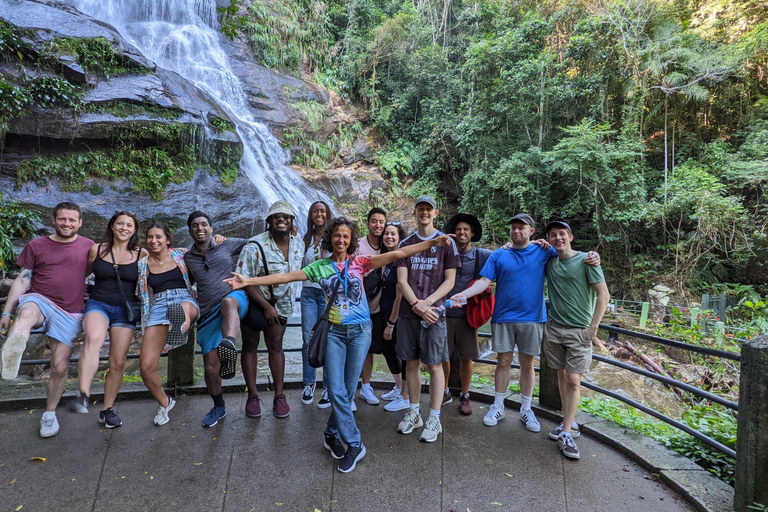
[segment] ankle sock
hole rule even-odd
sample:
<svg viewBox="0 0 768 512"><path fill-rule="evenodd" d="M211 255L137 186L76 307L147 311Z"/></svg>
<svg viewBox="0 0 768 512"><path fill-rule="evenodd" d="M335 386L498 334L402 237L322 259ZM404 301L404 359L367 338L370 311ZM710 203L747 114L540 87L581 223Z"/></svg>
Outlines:
<svg viewBox="0 0 768 512"><path fill-rule="evenodd" d="M521 400L522 398L521 410L529 410L531 409L531 405L532 397L521 396Z"/></svg>
<svg viewBox="0 0 768 512"><path fill-rule="evenodd" d="M211 395L215 407L225 407L225 402L223 396L223 392L218 393L220 394L215 395Z"/></svg>
<svg viewBox="0 0 768 512"><path fill-rule="evenodd" d="M505 394L507 394L503 392L501 393L496 392L495 394L494 405L503 409L504 407L504 402Z"/></svg>
<svg viewBox="0 0 768 512"><path fill-rule="evenodd" d="M439 421L441 412L440 410L436 410L430 409L429 416L434 417Z"/></svg>
<svg viewBox="0 0 768 512"><path fill-rule="evenodd" d="M410 410L414 411L418 414L420 415L420 404L417 403L417 404L410 403Z"/></svg>

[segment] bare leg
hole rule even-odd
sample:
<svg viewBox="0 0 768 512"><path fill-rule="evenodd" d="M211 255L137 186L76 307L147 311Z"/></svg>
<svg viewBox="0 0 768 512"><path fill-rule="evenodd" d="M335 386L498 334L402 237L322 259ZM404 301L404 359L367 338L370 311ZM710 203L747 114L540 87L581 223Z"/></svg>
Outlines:
<svg viewBox="0 0 768 512"><path fill-rule="evenodd" d="M256 384L258 370L257 366L258 362L257 350L260 338L260 332L252 329L242 324L241 329L242 341L243 343L241 357L241 364L244 378L249 394L258 394Z"/></svg>
<svg viewBox="0 0 768 512"><path fill-rule="evenodd" d="M282 345L284 334L287 326L275 324L269 327L264 333L265 344L268 352L269 365L275 387L275 395L283 394L284 377L285 367L285 356Z"/></svg>
<svg viewBox="0 0 768 512"><path fill-rule="evenodd" d="M430 396L430 405L432 410L440 410L441 408L444 390L445 377L443 373L443 367L441 363L433 365L428 365L428 369L430 376L430 384L429 388Z"/></svg>
<svg viewBox="0 0 768 512"><path fill-rule="evenodd" d="M168 325L150 326L146 330L140 354L140 371L143 382L152 395L162 407L166 407L169 403L169 399L163 388L161 379L158 372L158 367L160 356L165 346L165 342L168 330Z"/></svg>
<svg viewBox="0 0 768 512"><path fill-rule="evenodd" d="M510 377L510 368L513 358L513 352L506 352L504 353L499 353L496 360L498 360L495 372L495 393L505 393L508 389Z"/></svg>
<svg viewBox="0 0 768 512"><path fill-rule="evenodd" d="M128 350L133 337L134 330L126 327L111 327L110 332L109 370L106 376L104 388L105 392L103 410L112 407L123 382L124 374L124 369L127 357Z"/></svg>
<svg viewBox="0 0 768 512"><path fill-rule="evenodd" d="M222 325L221 329L223 337L230 337L235 338L239 332L240 326L240 320L238 312L239 304L235 298L229 297L225 297L221 303L220 309L222 320Z"/></svg>
<svg viewBox="0 0 768 512"><path fill-rule="evenodd" d="M465 394L469 393L470 386L473 372L473 359L462 359L460 365L460 376L462 389L462 393ZM447 374L446 375L446 383L447 381Z"/></svg>
<svg viewBox="0 0 768 512"><path fill-rule="evenodd" d="M47 392L47 400L46 411L55 411L66 385L68 374L69 360L71 353L71 347L54 339L50 338L51 350L51 376L48 383Z"/></svg>
<svg viewBox="0 0 768 512"><path fill-rule="evenodd" d="M449 392L449 384L448 382L450 374L451 365L450 360L442 363L442 367L443 373L445 377L445 386L444 390Z"/></svg>
<svg viewBox="0 0 768 512"><path fill-rule="evenodd" d="M520 386L522 395L528 397L532 397L535 381L534 360L534 356L529 355L518 352L518 356L521 368L520 371Z"/></svg>
<svg viewBox="0 0 768 512"><path fill-rule="evenodd" d="M187 332L191 326L197 318L198 314L198 310L192 303L188 302L182 302L181 305L184 310L186 319L184 324L182 328L182 332Z"/></svg>
<svg viewBox="0 0 768 512"><path fill-rule="evenodd" d="M213 395L217 395L222 392L221 384L222 380L219 374L221 364L215 349L213 350L203 356L204 366L204 376L209 394Z"/></svg>
<svg viewBox="0 0 768 512"><path fill-rule="evenodd" d="M364 362L361 374L361 379L363 384L368 384L371 382L372 372L374 364L374 358L372 353L368 353Z"/></svg>
<svg viewBox="0 0 768 512"><path fill-rule="evenodd" d="M559 381L563 380L567 383L564 388L563 413L563 432L571 433L572 424L575 420L580 398L580 383L581 375L568 372L565 370L558 370L558 377Z"/></svg>
<svg viewBox="0 0 768 512"><path fill-rule="evenodd" d="M83 325L85 332L85 341L80 353L78 367L79 387L80 391L90 397L90 389L94 376L98 369L100 350L104 343L107 331L109 327L109 321L100 313L95 311L86 315L83 321Z"/></svg>
<svg viewBox="0 0 768 512"><path fill-rule="evenodd" d="M417 404L420 402L421 382L421 378L419 370L420 368L420 360L415 360L407 361L406 366L407 389L411 404Z"/></svg>

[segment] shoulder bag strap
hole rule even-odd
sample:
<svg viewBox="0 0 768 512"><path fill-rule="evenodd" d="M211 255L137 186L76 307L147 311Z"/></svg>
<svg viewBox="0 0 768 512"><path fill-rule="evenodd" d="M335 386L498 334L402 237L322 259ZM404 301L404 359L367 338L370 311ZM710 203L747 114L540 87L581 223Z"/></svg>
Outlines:
<svg viewBox="0 0 768 512"><path fill-rule="evenodd" d="M111 248L109 252L112 262L112 266L115 273L118 284L120 295L123 302L127 304L128 302L123 289L122 284L121 278L119 274L118 266Z"/></svg>
<svg viewBox="0 0 768 512"><path fill-rule="evenodd" d="M324 313L320 316L313 327L313 331L317 329L318 325L323 321L327 321L329 316L329 312L338 294L338 292L341 286L341 280L339 280L330 298L327 303ZM349 263L349 258L347 260L344 271L341 275L341 279L343 279L348 267Z"/></svg>
<svg viewBox="0 0 768 512"><path fill-rule="evenodd" d="M270 275L268 265L266 258L265 253L261 244L257 241L250 241L247 243L252 243L256 245L260 251L261 257L263 264L265 275ZM270 293L270 301L269 299L270 304L274 306L275 301L274 298L274 290L272 285L269 285Z"/></svg>

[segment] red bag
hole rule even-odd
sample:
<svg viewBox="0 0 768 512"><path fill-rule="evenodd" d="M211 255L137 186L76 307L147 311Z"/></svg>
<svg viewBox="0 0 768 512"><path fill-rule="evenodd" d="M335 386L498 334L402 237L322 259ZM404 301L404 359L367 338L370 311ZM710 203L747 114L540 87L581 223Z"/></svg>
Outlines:
<svg viewBox="0 0 768 512"><path fill-rule="evenodd" d="M495 304L495 298L492 293L490 286L488 289L480 294L468 299L467 304L467 320L469 324L473 329L477 329L486 324L491 319ZM476 281L474 280L470 284L470 286Z"/></svg>

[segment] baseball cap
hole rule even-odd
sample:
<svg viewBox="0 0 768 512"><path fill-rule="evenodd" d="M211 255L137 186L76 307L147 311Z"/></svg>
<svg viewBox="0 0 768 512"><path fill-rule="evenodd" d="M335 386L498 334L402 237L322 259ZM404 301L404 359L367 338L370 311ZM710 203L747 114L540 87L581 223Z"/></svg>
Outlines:
<svg viewBox="0 0 768 512"><path fill-rule="evenodd" d="M519 220L527 224L533 228L535 228L535 224L533 219L527 214L523 213L520 213L516 215L511 219L510 224L516 220Z"/></svg>
<svg viewBox="0 0 768 512"><path fill-rule="evenodd" d="M425 203L430 205L433 209L437 209L437 204L434 198L430 196L426 195L420 197L416 200L415 205L416 206L421 203Z"/></svg>
<svg viewBox="0 0 768 512"><path fill-rule="evenodd" d="M563 221L553 221L549 223L548 223L545 229L545 232L548 233L551 229L556 228L564 228L568 230L568 231L572 233L572 230L569 224Z"/></svg>

